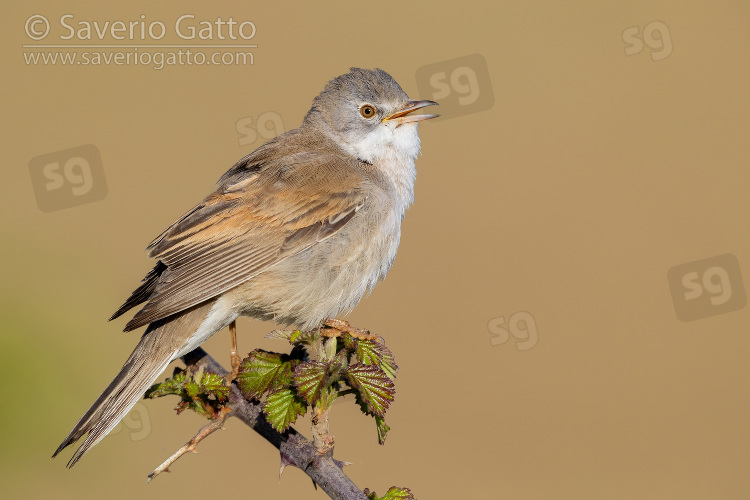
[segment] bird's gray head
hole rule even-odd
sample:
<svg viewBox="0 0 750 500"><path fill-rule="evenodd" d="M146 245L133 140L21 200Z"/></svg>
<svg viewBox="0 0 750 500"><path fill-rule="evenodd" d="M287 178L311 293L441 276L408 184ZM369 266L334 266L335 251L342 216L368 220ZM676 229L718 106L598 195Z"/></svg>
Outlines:
<svg viewBox="0 0 750 500"><path fill-rule="evenodd" d="M413 111L436 103L432 101L412 101L388 72L378 69L374 70L351 68L350 72L337 77L328 82L322 92L314 99L312 107L305 117L304 125L316 127L330 136L343 148L360 159L371 163L379 159L394 156L413 160L418 155L420 146L416 122L438 116L434 115L410 115Z"/></svg>

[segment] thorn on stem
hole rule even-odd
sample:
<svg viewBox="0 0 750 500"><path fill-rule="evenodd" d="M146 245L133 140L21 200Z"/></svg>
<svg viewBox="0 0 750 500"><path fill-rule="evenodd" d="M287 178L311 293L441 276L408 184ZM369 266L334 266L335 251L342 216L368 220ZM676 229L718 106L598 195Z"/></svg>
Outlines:
<svg viewBox="0 0 750 500"><path fill-rule="evenodd" d="M198 443L217 430L222 428L224 422L231 410L230 408L225 406L221 408L216 419L211 422L200 429L197 434L148 475L147 482L149 482L155 477L164 471L169 472L169 468L175 461L188 452L198 453L195 448Z"/></svg>
<svg viewBox="0 0 750 500"><path fill-rule="evenodd" d="M280 453L281 463L279 473L279 478L281 478L281 476L284 470L287 466L295 466L295 463L286 455L282 452Z"/></svg>
<svg viewBox="0 0 750 500"><path fill-rule="evenodd" d="M353 465L353 463L346 461L341 461L339 460L333 459L334 463L341 469L343 470L343 467L350 465Z"/></svg>

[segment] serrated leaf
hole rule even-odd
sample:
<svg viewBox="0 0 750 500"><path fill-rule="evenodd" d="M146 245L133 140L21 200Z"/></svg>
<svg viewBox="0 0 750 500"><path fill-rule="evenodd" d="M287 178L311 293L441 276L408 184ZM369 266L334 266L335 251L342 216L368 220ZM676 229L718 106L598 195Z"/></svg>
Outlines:
<svg viewBox="0 0 750 500"><path fill-rule="evenodd" d="M293 364L296 364L296 360L290 360L288 356L259 349L253 351L241 362L237 378L238 386L245 397L259 399L266 392L290 385L292 377Z"/></svg>
<svg viewBox="0 0 750 500"><path fill-rule="evenodd" d="M383 356L382 346L376 342L368 340L358 340L356 343L355 353L359 362L368 365L376 365L380 366Z"/></svg>
<svg viewBox="0 0 750 500"><path fill-rule="evenodd" d="M194 398L200 393L200 386L195 381L191 379L184 384L184 389L189 397Z"/></svg>
<svg viewBox="0 0 750 500"><path fill-rule="evenodd" d="M221 401L225 401L227 398L231 389L224 384L224 378L214 373L205 373L201 381L202 392L210 396L212 395Z"/></svg>
<svg viewBox="0 0 750 500"><path fill-rule="evenodd" d="M385 347L379 343L371 340L362 339L358 339L347 333L343 336L344 346L346 350L355 354L360 363L371 365L380 365Z"/></svg>
<svg viewBox="0 0 750 500"><path fill-rule="evenodd" d="M176 409L178 415L186 409L190 409L207 418L216 418L218 411L221 406L220 402L226 400L230 389L223 385L223 378L213 373L203 373L198 375L198 379L189 378L186 371L176 368L172 379L168 379L163 383L153 385L145 394L144 398L154 398L172 394L180 396L181 400L177 405ZM209 399L212 395L216 400Z"/></svg>
<svg viewBox="0 0 750 500"><path fill-rule="evenodd" d="M172 378L164 382L170 383L171 382L182 387L182 385L187 379L187 371L178 367L175 367Z"/></svg>
<svg viewBox="0 0 750 500"><path fill-rule="evenodd" d="M294 384L300 396L310 405L314 405L321 395L321 389L325 386L326 378L329 372L329 364L316 361L309 361L300 364L294 371Z"/></svg>
<svg viewBox="0 0 750 500"><path fill-rule="evenodd" d="M366 405L368 411L374 415L383 417L389 405L394 399L395 390L393 382L386 374L383 370L376 366L358 363L350 366L345 371L346 379L353 388L357 390L362 402Z"/></svg>
<svg viewBox="0 0 750 500"><path fill-rule="evenodd" d="M297 417L305 414L307 410L307 406L303 399L296 394L294 390L286 388L275 391L268 395L263 405L263 410L269 423L279 432L284 432L290 425L296 421Z"/></svg>
<svg viewBox="0 0 750 500"><path fill-rule="evenodd" d="M194 400L187 399L183 399L175 408L177 416L178 415L180 415L184 410L189 408L194 409L198 408L197 407L193 401Z"/></svg>
<svg viewBox="0 0 750 500"><path fill-rule="evenodd" d="M178 394L182 391L182 387L178 387L170 378L167 382L154 384L145 392L144 398L151 399L168 395L173 395Z"/></svg>
<svg viewBox="0 0 750 500"><path fill-rule="evenodd" d="M380 365L381 368L392 381L395 380L398 369L398 367L395 361L395 358L391 351L385 346L381 346L382 350L382 359Z"/></svg>
<svg viewBox="0 0 750 500"><path fill-rule="evenodd" d="M408 488L401 488L393 486L386 492L386 494L377 500L410 500L415 498L414 496Z"/></svg>
<svg viewBox="0 0 750 500"><path fill-rule="evenodd" d="M380 445L384 445L387 433L391 429L385 422L384 418L379 416L375 416L376 425L377 429L378 437L378 441Z"/></svg>
<svg viewBox="0 0 750 500"><path fill-rule="evenodd" d="M383 497L379 497L374 491L370 493L370 490L366 488L363 492L368 499L369 500L411 500L416 499L408 488L401 488L393 486L386 493Z"/></svg>
<svg viewBox="0 0 750 500"><path fill-rule="evenodd" d="M178 367L175 367L172 377L167 379L163 382L154 384L146 391L144 398L151 398L151 399L168 395L172 395L179 394L183 391L183 387L185 379L185 371Z"/></svg>
<svg viewBox="0 0 750 500"><path fill-rule="evenodd" d="M295 335L290 338L290 343L297 345L303 344L308 345L313 345L317 341L320 336L319 332L315 331L304 331L306 332L295 331Z"/></svg>

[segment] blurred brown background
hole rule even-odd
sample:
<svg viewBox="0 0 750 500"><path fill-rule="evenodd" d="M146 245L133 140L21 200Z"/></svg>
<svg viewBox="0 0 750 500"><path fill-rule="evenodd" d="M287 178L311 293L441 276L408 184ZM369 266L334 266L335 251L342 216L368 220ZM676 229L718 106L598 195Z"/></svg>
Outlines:
<svg viewBox="0 0 750 500"><path fill-rule="evenodd" d="M398 259L388 278L348 318L384 336L401 364L387 445L378 447L374 423L350 403L335 406L331 417L337 457L355 463L345 470L358 485L383 493L391 484L410 486L418 498L749 499L750 323L743 284L750 275L748 118L750 114L749 3L735 2L507 2L442 6L427 2L268 4L205 4L134 2L120 8L51 1L2 7L3 129L6 157L0 186L3 208L0 484L4 494L28 498L161 498L167 495L326 498L300 470L287 470L279 482L277 451L235 419L175 465L172 472L147 485L144 477L205 423L194 414L173 415L174 398L145 402L70 472L63 467L72 450L53 461L48 457L116 372L135 344L138 333L122 334L125 319L106 322L151 266L143 251L149 241L209 192L224 170L275 133L296 127L326 81L353 66L384 68L415 98L441 97L443 118L420 126L423 155L418 161L417 201L406 217ZM31 53L135 52L133 44L196 45L255 44L251 49L193 49L204 54L252 52L252 64L200 65L33 64ZM164 38L136 40L60 38L70 33L59 22L68 13L67 24L123 21L164 22ZM230 19L255 23L252 40L210 39L183 40L175 34L175 20L192 13L185 26ZM239 323L240 349L284 349L283 343L261 339L274 326L244 319ZM221 332L203 347L227 364L228 335ZM163 47L137 49L140 54L179 50ZM71 48L75 44L119 45L113 48ZM307 434L307 417L295 426ZM23 47L62 43L62 48Z"/></svg>

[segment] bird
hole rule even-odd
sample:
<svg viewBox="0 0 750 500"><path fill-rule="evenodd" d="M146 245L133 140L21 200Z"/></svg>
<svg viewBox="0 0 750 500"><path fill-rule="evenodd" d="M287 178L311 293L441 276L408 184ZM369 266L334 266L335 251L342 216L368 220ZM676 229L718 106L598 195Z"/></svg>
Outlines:
<svg viewBox="0 0 750 500"><path fill-rule="evenodd" d="M116 426L170 363L200 346L210 337L228 326L234 336L234 322L240 315L297 327L300 331L318 328L327 320L349 312L387 274L394 261L400 241L402 220L414 200L415 162L421 149L417 123L440 115L412 113L437 102L426 100L411 100L394 78L382 69L353 68L327 82L298 127L277 136L236 162L219 180L214 191L165 230L147 246L148 256L158 261L139 286L109 320L115 319L138 305L146 303L125 326L125 332L147 327L123 367L55 451L54 456L87 435L66 466L72 467Z"/></svg>

